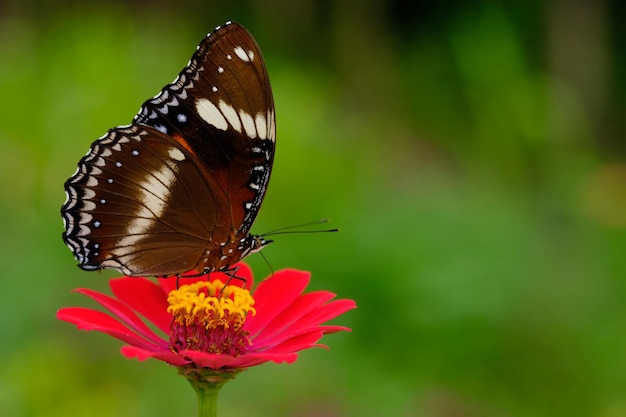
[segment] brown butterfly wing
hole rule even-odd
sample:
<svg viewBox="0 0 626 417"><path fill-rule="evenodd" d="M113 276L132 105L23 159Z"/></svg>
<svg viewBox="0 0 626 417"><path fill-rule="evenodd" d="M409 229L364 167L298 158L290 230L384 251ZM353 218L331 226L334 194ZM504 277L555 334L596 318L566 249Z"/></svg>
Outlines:
<svg viewBox="0 0 626 417"><path fill-rule="evenodd" d="M154 98L145 102L131 126L112 129L105 136L93 143L90 151L79 163L77 172L65 184L67 200L61 209L65 224L64 239L85 270L112 268L128 275L173 275L196 269L207 271L227 269L249 253L256 243L248 233L260 207L269 180L275 148L275 125L273 101L268 76L258 45L243 27L233 23L217 29L202 41L187 67Z"/></svg>

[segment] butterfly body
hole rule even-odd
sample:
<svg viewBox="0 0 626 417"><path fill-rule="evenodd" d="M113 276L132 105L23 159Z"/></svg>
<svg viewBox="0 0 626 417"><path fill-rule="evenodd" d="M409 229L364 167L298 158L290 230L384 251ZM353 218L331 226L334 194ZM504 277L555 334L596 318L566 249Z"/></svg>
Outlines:
<svg viewBox="0 0 626 417"><path fill-rule="evenodd" d="M189 63L172 83L164 87L159 94L144 103L130 125L113 128L92 144L90 150L78 163L78 171L64 183L67 199L61 210L65 226L63 238L79 262L80 267L87 270L114 269L131 276L142 275L169 276L195 270L203 273L226 270L249 254L259 250L269 242L249 232L263 200L271 172L275 148L275 120L272 94L266 69L258 45L241 25L230 23L217 29L202 41Z"/></svg>

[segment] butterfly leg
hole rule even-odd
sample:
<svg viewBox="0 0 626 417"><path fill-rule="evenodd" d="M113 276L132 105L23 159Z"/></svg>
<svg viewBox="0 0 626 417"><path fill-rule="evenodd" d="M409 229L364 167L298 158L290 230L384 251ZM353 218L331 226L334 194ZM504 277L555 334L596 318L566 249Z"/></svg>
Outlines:
<svg viewBox="0 0 626 417"><path fill-rule="evenodd" d="M229 285L233 280L237 280L242 282L244 289L247 283L247 279L241 276L238 276L237 273L240 267L236 266L230 268L223 271L222 272L226 274L228 278L224 286L225 287Z"/></svg>

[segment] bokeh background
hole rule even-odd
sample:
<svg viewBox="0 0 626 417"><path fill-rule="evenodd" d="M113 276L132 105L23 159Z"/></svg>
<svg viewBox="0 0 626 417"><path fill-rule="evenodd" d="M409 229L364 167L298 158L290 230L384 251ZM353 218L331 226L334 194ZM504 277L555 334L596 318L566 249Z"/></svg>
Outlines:
<svg viewBox="0 0 626 417"><path fill-rule="evenodd" d="M281 236L263 252L274 270L289 266L313 271L312 289L327 289L357 301L359 308L335 321L353 327L353 333L326 336L331 352L319 349L304 352L294 366L269 364L247 371L221 390L220 416L450 416L616 417L626 415L626 32L623 2L572 0L410 2L406 0L293 1L289 0L112 2L6 1L0 4L0 262L0 417L44 416L190 416L196 413L194 392L173 368L156 361L128 361L119 354L120 342L98 333L86 333L54 318L58 307L93 304L69 290L84 286L106 291L109 273L82 273L62 242L59 209L64 200L63 184L91 142L112 126L129 123L142 102L175 77L207 31L231 18L249 27L264 51L275 94L278 136L276 160L268 194L253 231L257 233L330 216L341 233ZM259 255L248 258L258 277L269 275L271 269Z"/></svg>

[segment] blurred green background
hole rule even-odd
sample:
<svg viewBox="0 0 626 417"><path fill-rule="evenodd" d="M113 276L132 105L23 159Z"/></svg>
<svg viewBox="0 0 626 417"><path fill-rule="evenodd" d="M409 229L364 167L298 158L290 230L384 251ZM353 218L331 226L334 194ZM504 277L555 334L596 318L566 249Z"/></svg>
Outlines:
<svg viewBox="0 0 626 417"><path fill-rule="evenodd" d="M91 142L113 126L129 123L140 105L176 76L207 31L231 18L247 26L262 47L273 85L277 116L278 144L272 182L254 229L256 233L326 217L343 230L339 234L284 235L264 251L272 268L294 267L313 271L313 289L327 289L357 301L359 308L335 321L353 327L353 333L325 337L332 350L307 350L293 366L268 364L245 372L221 391L220 416L451 416L626 416L626 35L623 4L617 1L551 0L410 2L406 0L269 1L213 2L163 0L158 2L6 1L0 4L0 261L4 278L0 290L0 417L45 416L195 416L195 394L174 369L156 361L128 361L119 354L120 342L101 334L81 332L54 317L60 306L93 305L70 289L85 286L107 291L106 274L80 272L61 238L60 207L64 200L63 183ZM259 255L248 258L259 278L271 272Z"/></svg>

